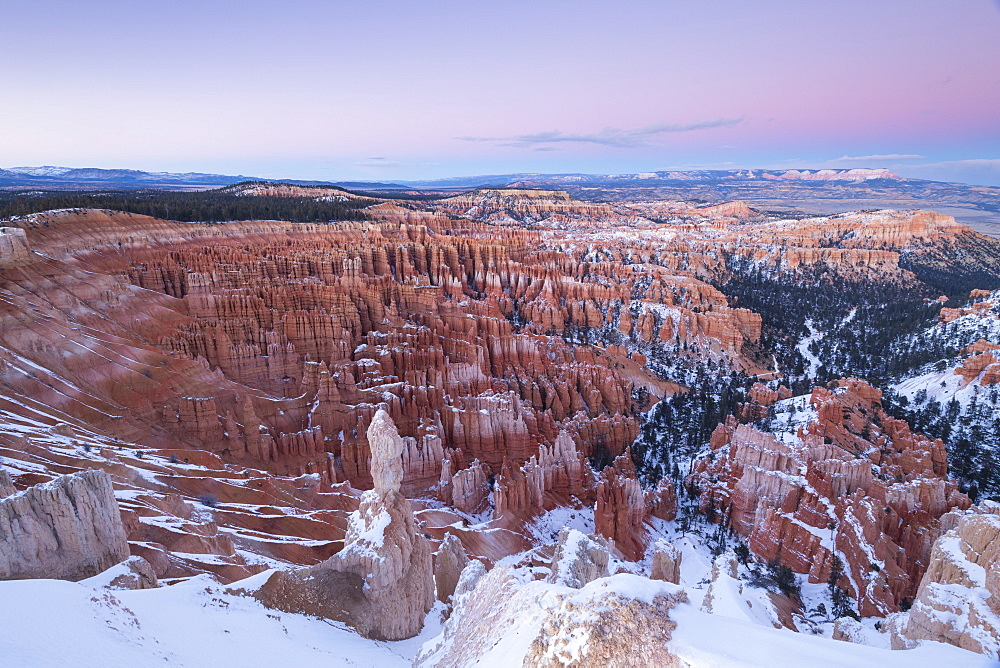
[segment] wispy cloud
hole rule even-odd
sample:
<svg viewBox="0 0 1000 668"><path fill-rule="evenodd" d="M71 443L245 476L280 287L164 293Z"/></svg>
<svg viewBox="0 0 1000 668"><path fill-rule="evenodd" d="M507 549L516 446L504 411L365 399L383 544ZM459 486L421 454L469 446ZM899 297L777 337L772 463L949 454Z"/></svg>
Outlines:
<svg viewBox="0 0 1000 668"><path fill-rule="evenodd" d="M583 143L594 144L617 148L636 148L649 145L653 138L664 134L688 132L715 128L736 126L744 121L743 117L732 119L721 118L684 124L656 123L639 128L626 130L610 127L595 133L569 133L557 130L504 137L461 137L457 138L465 141L492 142L505 146L529 148L561 143Z"/></svg>
<svg viewBox="0 0 1000 668"><path fill-rule="evenodd" d="M401 166L401 163L388 160L384 157L373 157L353 163L354 167L370 168L393 168Z"/></svg>
<svg viewBox="0 0 1000 668"><path fill-rule="evenodd" d="M875 155L855 156L844 156L832 160L829 162L838 163L876 162L904 161L925 159L925 156L913 154L873 154Z"/></svg>

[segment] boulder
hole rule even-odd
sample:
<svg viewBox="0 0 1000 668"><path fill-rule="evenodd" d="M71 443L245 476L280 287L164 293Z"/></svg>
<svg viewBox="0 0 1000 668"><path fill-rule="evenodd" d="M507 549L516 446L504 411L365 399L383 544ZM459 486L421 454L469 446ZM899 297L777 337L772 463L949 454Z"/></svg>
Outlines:
<svg viewBox="0 0 1000 668"><path fill-rule="evenodd" d="M112 590L136 590L157 588L159 585L157 577L153 567L146 559L140 556L132 556L122 562L112 567L100 574L84 581L85 585Z"/></svg>

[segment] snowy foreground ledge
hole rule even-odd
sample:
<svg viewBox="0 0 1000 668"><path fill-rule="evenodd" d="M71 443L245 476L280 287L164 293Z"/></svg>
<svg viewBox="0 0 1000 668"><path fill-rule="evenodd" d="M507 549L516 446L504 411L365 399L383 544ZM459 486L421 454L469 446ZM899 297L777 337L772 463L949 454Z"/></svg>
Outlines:
<svg viewBox="0 0 1000 668"><path fill-rule="evenodd" d="M160 589L109 592L89 585L100 583L33 580L0 582L0 664L14 666L142 666L164 664L184 666L279 666L302 665L409 666L423 646L425 656L442 647L440 607L430 611L423 632L416 638L399 642L368 641L346 627L303 615L280 613L265 608L251 597L226 592L235 588L253 590L270 575L266 573L225 587L204 576ZM911 650L895 651L847 643L760 625L748 621L700 611L693 603L680 603L669 612L675 624L668 647L681 666L906 666L987 666L996 664L982 656L948 645L930 642ZM581 590L537 581L513 585L526 606L519 609L519 619L499 631L497 645L459 665L522 666L526 652L558 600L572 599L582 621L600 607L604 594L650 602L657 594L681 592L678 586L626 573L593 581Z"/></svg>

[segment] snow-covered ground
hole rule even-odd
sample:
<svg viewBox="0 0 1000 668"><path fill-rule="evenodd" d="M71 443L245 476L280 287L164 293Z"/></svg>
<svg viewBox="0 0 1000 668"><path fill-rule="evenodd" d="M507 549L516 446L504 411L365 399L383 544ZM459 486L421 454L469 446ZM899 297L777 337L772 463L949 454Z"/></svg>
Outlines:
<svg viewBox="0 0 1000 668"><path fill-rule="evenodd" d="M403 642L381 642L368 640L341 625L314 618L269 610L253 599L233 593L204 575L182 583L158 589L108 592L80 583L50 580L0 581L0 666L114 666L148 666L157 665L223 667L316 665L389 667L409 665L422 643L439 632L440 610L431 610L423 635ZM253 588L269 575L263 574L232 586Z"/></svg>
<svg viewBox="0 0 1000 668"><path fill-rule="evenodd" d="M818 356L812 352L811 347L812 344L820 341L828 335L828 330L820 329L812 319L807 319L805 323L810 333L797 344L796 348L801 355L805 358L808 364L805 374L807 378L815 378L818 371L822 363ZM841 327L851 322L855 317L857 313L857 308L852 308L850 312L845 316L838 326Z"/></svg>

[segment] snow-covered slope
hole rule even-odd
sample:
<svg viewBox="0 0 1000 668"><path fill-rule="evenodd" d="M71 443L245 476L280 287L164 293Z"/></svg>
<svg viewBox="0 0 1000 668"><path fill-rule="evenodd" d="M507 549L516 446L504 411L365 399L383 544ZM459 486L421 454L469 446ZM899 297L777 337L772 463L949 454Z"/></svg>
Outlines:
<svg viewBox="0 0 1000 668"><path fill-rule="evenodd" d="M407 666L422 642L436 631L433 625L426 626L424 635L399 643L368 641L347 628L323 620L269 610L250 597L236 595L204 575L177 585L158 589L108 592L92 588L86 583L38 580L0 582L0 666L151 666L155 665L220 667L229 666L291 666L296 665ZM243 587L252 587L268 574L239 583Z"/></svg>

